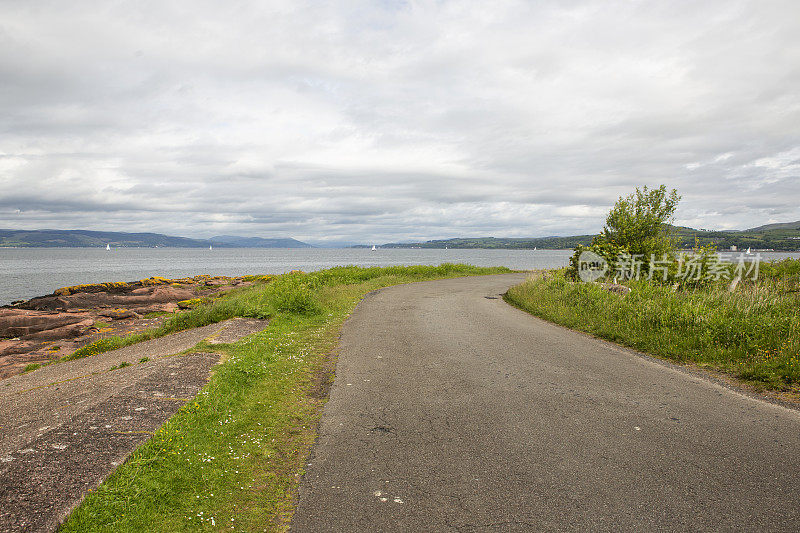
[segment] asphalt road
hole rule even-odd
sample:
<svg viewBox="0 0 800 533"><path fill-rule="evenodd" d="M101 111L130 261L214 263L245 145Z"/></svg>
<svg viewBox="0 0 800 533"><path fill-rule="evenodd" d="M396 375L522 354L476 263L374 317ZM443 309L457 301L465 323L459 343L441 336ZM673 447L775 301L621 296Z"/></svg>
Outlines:
<svg viewBox="0 0 800 533"><path fill-rule="evenodd" d="M292 524L293 531L556 531L560 530L625 531L800 531L800 413L735 392L713 382L596 339L541 321L504 303L498 296L524 276L509 275L428 282L384 289L365 298L344 327L334 385L321 422L320 435L301 484L299 505Z"/></svg>

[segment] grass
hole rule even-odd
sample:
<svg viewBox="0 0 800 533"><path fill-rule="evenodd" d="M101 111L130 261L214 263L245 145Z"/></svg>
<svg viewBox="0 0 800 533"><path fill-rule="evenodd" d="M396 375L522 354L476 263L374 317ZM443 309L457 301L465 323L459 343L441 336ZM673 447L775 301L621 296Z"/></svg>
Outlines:
<svg viewBox="0 0 800 533"><path fill-rule="evenodd" d="M609 292L596 284L570 282L562 271L531 279L509 290L505 298L510 303L541 318L680 363L689 363L727 373L766 389L799 392L800 388L800 322L799 261L762 265L762 277L754 282L740 284L732 293L725 283L677 289L644 281L625 282L632 291L624 296Z"/></svg>
<svg viewBox="0 0 800 533"><path fill-rule="evenodd" d="M148 319L158 318L159 317L171 314L171 313L164 311L154 311L156 312L151 312L144 315L143 318Z"/></svg>
<svg viewBox="0 0 800 533"><path fill-rule="evenodd" d="M342 324L361 298L369 291L395 284L439 278L508 272L505 268L485 269L461 265L442 265L438 267L337 268L308 274L300 273L281 276L268 283L242 289L215 302L174 317L172 327L190 327L233 315L271 317L269 327L234 344L214 346L225 354L207 386L137 450L99 489L90 493L64 524L63 531L247 531L285 531L293 512L293 499L315 436L315 426L325 399L324 388L330 378L327 373Z"/></svg>
<svg viewBox="0 0 800 533"><path fill-rule="evenodd" d="M27 365L23 368L23 373L27 373L38 369L44 366L40 363L31 363Z"/></svg>

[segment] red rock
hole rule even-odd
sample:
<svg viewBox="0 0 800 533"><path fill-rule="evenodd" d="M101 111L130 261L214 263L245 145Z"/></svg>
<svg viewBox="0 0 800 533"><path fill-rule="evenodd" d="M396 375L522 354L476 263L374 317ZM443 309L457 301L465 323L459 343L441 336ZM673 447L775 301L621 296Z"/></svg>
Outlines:
<svg viewBox="0 0 800 533"><path fill-rule="evenodd" d="M150 294L153 292L153 288L149 287L143 287L141 288L135 289L130 292L131 295L137 295Z"/></svg>
<svg viewBox="0 0 800 533"><path fill-rule="evenodd" d="M159 313L163 312L172 313L178 309L178 305L172 302L165 303L155 304L147 306L134 308L132 310L141 315L146 315L150 313Z"/></svg>
<svg viewBox="0 0 800 533"><path fill-rule="evenodd" d="M137 313L133 311L128 309L121 308L119 309L110 309L101 311L98 313L100 316L110 318L114 320L120 320L128 318L141 318Z"/></svg>
<svg viewBox="0 0 800 533"><path fill-rule="evenodd" d="M44 313L32 311L25 311L24 313L12 314L7 314L4 316L0 316L0 337L15 337L52 329L76 323L87 318L83 315L60 313Z"/></svg>
<svg viewBox="0 0 800 533"><path fill-rule="evenodd" d="M91 327L94 321L91 318L78 323L30 334L20 339L23 340L35 340L39 341L54 340L77 337L83 334L85 329Z"/></svg>
<svg viewBox="0 0 800 533"><path fill-rule="evenodd" d="M0 342L0 357L2 357L13 354L25 353L31 350L35 345L33 342L17 340L4 340Z"/></svg>

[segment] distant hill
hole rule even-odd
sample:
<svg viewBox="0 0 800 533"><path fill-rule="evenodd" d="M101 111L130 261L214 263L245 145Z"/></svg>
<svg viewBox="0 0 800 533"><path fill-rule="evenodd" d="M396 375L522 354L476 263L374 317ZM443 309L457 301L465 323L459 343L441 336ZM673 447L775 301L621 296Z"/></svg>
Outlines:
<svg viewBox="0 0 800 533"><path fill-rule="evenodd" d="M209 241L151 233L108 232L83 230L14 230L2 229L0 233L0 247L104 247L109 244L114 247L185 247L189 248L206 247L210 245Z"/></svg>
<svg viewBox="0 0 800 533"><path fill-rule="evenodd" d="M84 230L20 230L0 229L0 247L105 247L108 243L113 247L163 247L206 248L212 245L222 247L240 247L289 248L309 247L311 246L291 238L281 239L270 239L231 237L224 237L219 240L196 239L152 233L107 232Z"/></svg>
<svg viewBox="0 0 800 533"><path fill-rule="evenodd" d="M381 248L445 248L462 249L466 248L497 249L531 249L535 248L550 249L560 249L573 248L579 244L589 245L594 235L581 235L580 236L527 238L500 238L490 237L468 238L458 238L412 243L391 243L382 245Z"/></svg>
<svg viewBox="0 0 800 533"><path fill-rule="evenodd" d="M739 250L745 250L749 248L755 250L800 251L800 221L788 223L770 224L740 231L719 231L697 230L689 228L674 228L680 246L686 248L694 246L696 242L701 245L715 245L719 251L728 251L734 246Z"/></svg>
<svg viewBox="0 0 800 533"><path fill-rule="evenodd" d="M693 248L696 244L716 246L719 251L728 251L733 246L741 250L751 249L756 250L800 251L800 221L790 223L772 224L741 231L735 230L716 231L700 230L686 227L670 226L670 233L677 239L679 248ZM446 239L412 243L391 243L382 245L383 248L456 248L509 249L571 249L579 244L586 245L590 243L594 235L579 235L575 236L528 238L500 238L490 237Z"/></svg>
<svg viewBox="0 0 800 533"><path fill-rule="evenodd" d="M800 220L795 222L785 223L777 223L760 226L756 228L749 229L743 231L756 233L761 232L765 232L777 230L800 230Z"/></svg>
<svg viewBox="0 0 800 533"><path fill-rule="evenodd" d="M213 237L209 240L215 244L222 244L230 246L246 248L312 248L313 246L304 242L291 238L271 238L226 236L219 236Z"/></svg>

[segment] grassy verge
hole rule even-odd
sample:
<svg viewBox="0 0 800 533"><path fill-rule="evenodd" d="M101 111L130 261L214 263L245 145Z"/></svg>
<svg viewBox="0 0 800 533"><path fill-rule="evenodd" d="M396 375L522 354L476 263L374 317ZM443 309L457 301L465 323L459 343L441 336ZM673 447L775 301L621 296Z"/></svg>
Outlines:
<svg viewBox="0 0 800 533"><path fill-rule="evenodd" d="M213 318L233 316L270 316L270 327L235 344L213 347L224 352L224 360L197 398L186 405L75 510L64 525L62 531L182 531L187 530L284 531L293 512L293 499L306 457L313 441L315 424L325 399L323 372L336 345L342 323L365 293L375 289L400 283L449 277L509 272L505 269L485 269L461 265L442 265L438 267L339 268L313 273L281 276L268 284L251 287L175 318L178 326L200 325Z"/></svg>
<svg viewBox="0 0 800 533"><path fill-rule="evenodd" d="M544 319L575 329L587 332L636 349L681 363L689 363L724 372L753 383L760 388L800 392L800 294L797 290L797 273L791 264L777 267L766 266L761 280L740 286L732 293L725 284L679 289L642 281L625 282L632 291L624 296L610 292L596 284L567 281L562 270L528 281L509 290L505 298L509 303Z"/></svg>

